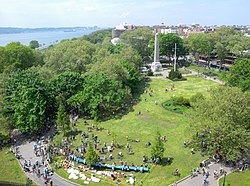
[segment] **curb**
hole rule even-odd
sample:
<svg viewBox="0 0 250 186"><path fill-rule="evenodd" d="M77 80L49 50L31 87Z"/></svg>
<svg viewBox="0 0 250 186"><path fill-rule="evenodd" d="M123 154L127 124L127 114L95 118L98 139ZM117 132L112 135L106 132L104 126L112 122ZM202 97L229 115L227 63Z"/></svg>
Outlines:
<svg viewBox="0 0 250 186"><path fill-rule="evenodd" d="M53 173L61 179L72 184L79 186L81 186L81 185L73 182L62 177L55 172Z"/></svg>

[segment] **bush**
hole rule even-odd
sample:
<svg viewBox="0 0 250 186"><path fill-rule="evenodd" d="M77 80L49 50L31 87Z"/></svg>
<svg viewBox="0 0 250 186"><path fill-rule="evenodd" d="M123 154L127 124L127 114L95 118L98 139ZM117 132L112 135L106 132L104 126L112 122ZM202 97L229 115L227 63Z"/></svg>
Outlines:
<svg viewBox="0 0 250 186"><path fill-rule="evenodd" d="M149 76L153 76L153 71L152 73L151 67L147 72L148 77Z"/></svg>
<svg viewBox="0 0 250 186"><path fill-rule="evenodd" d="M197 93L190 98L190 102L193 107L193 104L197 103L199 100L203 100L204 98L203 94L199 92Z"/></svg>
<svg viewBox="0 0 250 186"><path fill-rule="evenodd" d="M181 95L180 97L173 97L169 100L165 101L163 104L162 102L162 106L166 109L173 112L182 114L184 112L188 110L191 105L190 106L190 102L189 99L185 98L184 99Z"/></svg>
<svg viewBox="0 0 250 186"><path fill-rule="evenodd" d="M172 69L169 74L169 77L167 77L173 81L176 81L185 80L185 78L183 78L181 72L177 70L175 71Z"/></svg>
<svg viewBox="0 0 250 186"><path fill-rule="evenodd" d="M8 144L9 142L10 144L10 140L11 140L9 136L5 135L4 135L0 133L0 145L3 145L4 146Z"/></svg>
<svg viewBox="0 0 250 186"><path fill-rule="evenodd" d="M189 99L185 98L184 99L181 95L180 97L172 97L171 99L175 105L183 106L190 107L191 106L190 103Z"/></svg>

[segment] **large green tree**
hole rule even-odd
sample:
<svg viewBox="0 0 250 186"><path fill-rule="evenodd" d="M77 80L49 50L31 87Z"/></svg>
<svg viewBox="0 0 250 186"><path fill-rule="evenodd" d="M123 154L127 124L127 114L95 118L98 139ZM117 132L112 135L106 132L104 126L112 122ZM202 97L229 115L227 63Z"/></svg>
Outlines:
<svg viewBox="0 0 250 186"><path fill-rule="evenodd" d="M127 87L123 87L122 83L119 81L111 79L106 75L102 74L97 74L95 75L89 75L85 77L84 90L80 92L68 99L68 103L71 105L76 106L80 109L82 109L86 112L91 114L94 117L98 119L109 116L112 113L122 109L131 97L130 89Z"/></svg>
<svg viewBox="0 0 250 186"><path fill-rule="evenodd" d="M159 42L160 56L164 56L168 57L168 58L171 62L173 58L175 53L175 43L177 47L176 51L177 61L180 56L184 56L185 55L185 51L182 38L180 38L177 34L171 33L167 34L159 34ZM154 40L153 38L150 42L150 48L153 56L154 50Z"/></svg>
<svg viewBox="0 0 250 186"><path fill-rule="evenodd" d="M45 58L44 56L45 66L46 68L57 74L68 71L83 73L87 70L88 66L88 65L92 63L92 58L93 54L95 51L95 45L87 41L75 40L69 40L59 43L59 44L47 49L45 52Z"/></svg>
<svg viewBox="0 0 250 186"><path fill-rule="evenodd" d="M5 84L4 105L4 110L5 114L9 115L13 122L13 127L17 128L24 132L30 132L37 131L44 127L44 122L47 104L47 100L48 98L46 89L44 84L39 78L37 74L29 70L24 71L20 71L10 75Z"/></svg>
<svg viewBox="0 0 250 186"><path fill-rule="evenodd" d="M2 60L0 59L0 66L2 66L2 71L4 71L8 73L20 69L26 69L36 64L36 59L35 55L33 51L30 47L25 46L18 42L12 42L5 47L4 52L3 51L2 49L0 52L0 56L1 56L1 53L4 54L1 58L4 58L4 60Z"/></svg>
<svg viewBox="0 0 250 186"><path fill-rule="evenodd" d="M82 77L80 73L74 72L65 72L63 73L58 75L53 78L49 81L49 86L51 93L55 97L60 96L58 95L63 95L65 99L67 99L75 94L79 91L83 89L84 82L84 78Z"/></svg>
<svg viewBox="0 0 250 186"><path fill-rule="evenodd" d="M222 66L225 62L225 60L229 54L232 47L233 46L229 44L233 37L242 36L242 33L236 30L232 27L221 27L220 29L216 31L213 35L215 41L216 41L215 43L213 52L216 54L217 58L220 62L220 69Z"/></svg>
<svg viewBox="0 0 250 186"><path fill-rule="evenodd" d="M142 58L143 59L144 59L149 56L149 51L148 46L149 42L153 37L154 36L152 30L145 28L137 28L139 29L132 30L128 30L122 33L120 37L122 43L124 43L136 50L140 55Z"/></svg>
<svg viewBox="0 0 250 186"><path fill-rule="evenodd" d="M203 143L203 148L208 154L212 156L216 154L221 155L224 159L236 161L241 155L245 151L249 150L250 136L250 123L249 125L250 117L250 94L248 91L244 92L237 88L224 87L220 87L211 91L209 97L204 98L197 100L193 103L195 110L193 116L194 122L191 124L192 130L198 132L198 138L195 134L192 141L193 145L200 149L202 148L202 143L205 139L205 143Z"/></svg>
<svg viewBox="0 0 250 186"><path fill-rule="evenodd" d="M229 74L227 77L228 83L231 86L235 86L240 88L244 91L250 91L250 59L243 59L235 61L235 62L230 69Z"/></svg>
<svg viewBox="0 0 250 186"><path fill-rule="evenodd" d="M212 35L210 34L190 34L185 40L186 45L190 52L195 58L198 62L200 56L203 56L207 58L208 60L208 65L209 67L210 58L212 54L213 50L214 41Z"/></svg>

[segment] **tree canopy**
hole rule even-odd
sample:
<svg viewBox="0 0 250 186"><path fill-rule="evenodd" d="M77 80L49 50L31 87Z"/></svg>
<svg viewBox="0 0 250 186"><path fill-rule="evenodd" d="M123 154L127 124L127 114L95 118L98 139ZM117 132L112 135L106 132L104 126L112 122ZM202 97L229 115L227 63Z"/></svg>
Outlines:
<svg viewBox="0 0 250 186"><path fill-rule="evenodd" d="M29 47L23 45L19 42L13 42L5 46L4 49L2 46L0 49L0 65L1 69L0 72L4 72L9 73L17 70L20 69L20 70L27 69L32 66L35 65L36 65L36 58L34 53L32 49Z"/></svg>
<svg viewBox="0 0 250 186"><path fill-rule="evenodd" d="M87 69L88 65L92 63L92 57L96 49L94 45L87 41L75 40L70 40L68 41L62 42L50 48L45 51L45 57L44 59L45 63L45 67L51 70L57 74L68 71L75 72L84 73Z"/></svg>
<svg viewBox="0 0 250 186"><path fill-rule="evenodd" d="M250 91L250 59L242 59L235 61L235 62L230 69L229 74L227 80L228 80L228 84L231 86L239 87L240 88L244 91Z"/></svg>
<svg viewBox="0 0 250 186"><path fill-rule="evenodd" d="M4 103L4 112L9 115L13 117L13 126L19 129L24 132L30 132L37 131L42 128L43 128L48 98L44 83L39 79L37 74L29 70L25 70L27 71L22 71L11 74L5 84Z"/></svg>
<svg viewBox="0 0 250 186"><path fill-rule="evenodd" d="M210 96L205 98L204 97L200 99L194 103L195 113L194 111L193 119L195 123L191 125L193 130L198 132L198 137L194 135L193 140L193 144L198 148L202 148L210 155L214 155L216 154L222 156L224 159L236 161L240 157L241 153L249 148L250 132L249 130L250 128L249 122L250 118L250 92L243 92L237 88L224 87L220 87L210 92Z"/></svg>
<svg viewBox="0 0 250 186"><path fill-rule="evenodd" d="M94 75L85 76L84 90L80 92L68 99L68 104L75 106L84 111L91 114L95 118L100 119L108 116L112 113L117 111L123 108L123 107L128 101L131 97L130 90L128 87L123 88L121 82L111 79L105 74L98 74Z"/></svg>
<svg viewBox="0 0 250 186"><path fill-rule="evenodd" d="M150 40L154 37L153 32L152 30L145 28L139 28L135 30L127 30L121 34L120 38L122 43L124 43L136 50L140 55L143 58L141 59L145 59L150 54L149 52L148 45Z"/></svg>
<svg viewBox="0 0 250 186"><path fill-rule="evenodd" d="M80 38L81 40L85 40L90 42L94 44L99 44L103 42L105 38L107 38L111 39L112 35L112 29L102 29L104 30L99 30L87 35L85 35Z"/></svg>

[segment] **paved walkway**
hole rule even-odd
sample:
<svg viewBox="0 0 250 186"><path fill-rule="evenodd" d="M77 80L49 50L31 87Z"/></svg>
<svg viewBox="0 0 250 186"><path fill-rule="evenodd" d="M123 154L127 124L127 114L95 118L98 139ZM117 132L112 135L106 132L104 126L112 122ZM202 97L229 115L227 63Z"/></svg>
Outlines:
<svg viewBox="0 0 250 186"><path fill-rule="evenodd" d="M19 162L23 165L24 164L24 160L31 160L31 164L33 165L37 159L41 165L41 157L36 157L33 151L33 146L35 142L36 141L25 141L20 144L17 144L19 152L22 156L22 158ZM71 183L63 179L56 174L54 174L54 175L49 178L51 178L53 182L53 186L75 186L78 184ZM36 174L37 173L26 173L30 179L34 180L40 186L46 185L43 176L38 177ZM40 167L41 173L43 173L43 167L44 166ZM29 168L32 169L32 167Z"/></svg>
<svg viewBox="0 0 250 186"><path fill-rule="evenodd" d="M198 75L198 72L190 70L188 71L191 73L186 74L182 74L183 77L188 76L199 76L207 80L213 81L219 84L223 85L226 84L218 79L218 78L206 76L201 74ZM168 77L168 75L170 70L166 69L165 69L157 76L152 76L149 78L164 78Z"/></svg>
<svg viewBox="0 0 250 186"><path fill-rule="evenodd" d="M205 185L208 186L218 186L218 180L220 179L214 179L214 175L213 174L214 170L217 170L219 172L220 167L224 167L223 168L227 173L228 174L232 172L232 171L231 167L227 167L223 165L216 163L215 164L211 164L208 169L209 175L207 180L208 182L209 183ZM177 186L204 186L203 182L203 178L202 174L199 174L199 175L192 178L190 178L190 176L186 179L182 180L184 181L177 182Z"/></svg>

